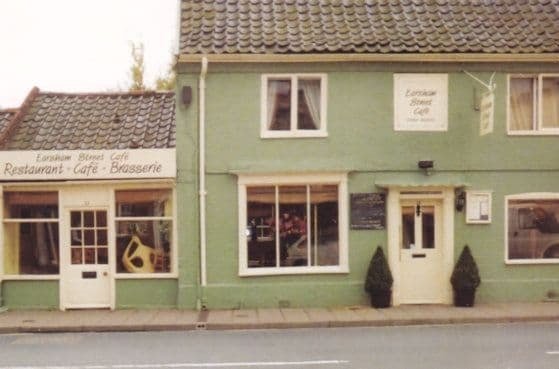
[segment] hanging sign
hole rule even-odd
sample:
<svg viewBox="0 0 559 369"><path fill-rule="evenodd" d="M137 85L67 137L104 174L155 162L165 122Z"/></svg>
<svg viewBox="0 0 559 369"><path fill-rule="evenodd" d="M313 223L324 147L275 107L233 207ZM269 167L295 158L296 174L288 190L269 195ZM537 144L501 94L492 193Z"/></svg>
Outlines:
<svg viewBox="0 0 559 369"><path fill-rule="evenodd" d="M446 131L448 124L448 76L445 74L394 74L394 126L395 130L410 131Z"/></svg>
<svg viewBox="0 0 559 369"><path fill-rule="evenodd" d="M491 91L486 91L481 95L480 108L480 136L482 136L493 132L494 122L494 93Z"/></svg>
<svg viewBox="0 0 559 369"><path fill-rule="evenodd" d="M0 180L33 180L111 179L170 178L176 177L176 162L175 149L131 149L129 150L59 150L31 151L0 151Z"/></svg>
<svg viewBox="0 0 559 369"><path fill-rule="evenodd" d="M386 197L384 193L354 193L350 195L351 211L351 229L360 229L381 230L385 229L386 219Z"/></svg>

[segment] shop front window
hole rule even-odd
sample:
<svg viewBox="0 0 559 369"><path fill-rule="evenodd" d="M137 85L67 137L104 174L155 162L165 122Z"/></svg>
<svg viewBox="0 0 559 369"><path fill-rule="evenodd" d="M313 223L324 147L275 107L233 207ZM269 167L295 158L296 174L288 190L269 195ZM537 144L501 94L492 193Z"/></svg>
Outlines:
<svg viewBox="0 0 559 369"><path fill-rule="evenodd" d="M507 224L507 259L512 262L518 261L521 262L555 262L559 260L559 198L552 198L527 196L526 198L512 198L508 199L507 206L508 219Z"/></svg>
<svg viewBox="0 0 559 369"><path fill-rule="evenodd" d="M59 221L58 196L57 192L4 192L4 275L54 275L59 274Z"/></svg>
<svg viewBox="0 0 559 369"><path fill-rule="evenodd" d="M340 224L345 224L344 212L340 211L342 206L340 202L341 183L309 183L261 184L247 184L242 190L247 201L239 205L245 215L240 226L244 228L241 254L246 256L244 271L248 274L281 273L313 272L328 269L341 269L344 265L346 247Z"/></svg>
<svg viewBox="0 0 559 369"><path fill-rule="evenodd" d="M173 243L173 225L172 190L168 189L161 190L128 190L115 192L116 212L116 256L118 273L171 273Z"/></svg>

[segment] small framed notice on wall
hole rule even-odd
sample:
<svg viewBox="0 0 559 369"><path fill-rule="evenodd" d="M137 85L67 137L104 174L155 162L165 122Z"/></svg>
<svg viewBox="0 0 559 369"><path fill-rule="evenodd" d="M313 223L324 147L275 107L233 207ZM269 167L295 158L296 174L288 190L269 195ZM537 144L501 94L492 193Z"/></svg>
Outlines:
<svg viewBox="0 0 559 369"><path fill-rule="evenodd" d="M472 224L484 224L491 223L492 192L488 191L466 191L466 222Z"/></svg>

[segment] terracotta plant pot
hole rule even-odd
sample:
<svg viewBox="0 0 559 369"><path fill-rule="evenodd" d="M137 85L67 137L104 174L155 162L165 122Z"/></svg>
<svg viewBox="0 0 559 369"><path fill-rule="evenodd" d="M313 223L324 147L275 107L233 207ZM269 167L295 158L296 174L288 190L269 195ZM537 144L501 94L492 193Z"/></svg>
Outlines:
<svg viewBox="0 0 559 369"><path fill-rule="evenodd" d="M466 289L454 290L454 305L458 307L472 307L474 306L476 289L474 288L464 288Z"/></svg>
<svg viewBox="0 0 559 369"><path fill-rule="evenodd" d="M385 291L374 291L374 293L371 293L370 296L371 306L375 308L386 308L390 307L391 303L391 290L387 290Z"/></svg>

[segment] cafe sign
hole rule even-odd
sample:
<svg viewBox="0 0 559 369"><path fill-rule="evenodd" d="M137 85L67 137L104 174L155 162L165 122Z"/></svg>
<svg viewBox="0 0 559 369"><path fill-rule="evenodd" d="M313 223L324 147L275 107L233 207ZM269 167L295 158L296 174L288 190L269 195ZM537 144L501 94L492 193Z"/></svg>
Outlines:
<svg viewBox="0 0 559 369"><path fill-rule="evenodd" d="M448 74L394 74L394 124L395 130L402 131L446 131L448 126Z"/></svg>
<svg viewBox="0 0 559 369"><path fill-rule="evenodd" d="M0 180L73 180L104 179L130 179L153 178L176 178L176 162L175 149L131 149L127 150L67 150L27 151L0 151Z"/></svg>

